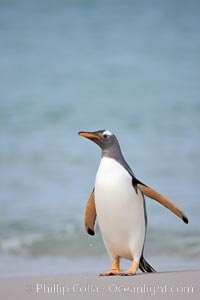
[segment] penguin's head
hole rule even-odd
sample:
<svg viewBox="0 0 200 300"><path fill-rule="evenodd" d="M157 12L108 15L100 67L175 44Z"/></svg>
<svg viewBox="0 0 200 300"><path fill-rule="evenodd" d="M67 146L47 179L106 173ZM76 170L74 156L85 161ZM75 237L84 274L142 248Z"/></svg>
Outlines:
<svg viewBox="0 0 200 300"><path fill-rule="evenodd" d="M94 142L104 151L116 147L114 146L118 146L118 142L117 139L113 133L112 133L108 130L98 130L100 131L89 132L81 131L78 133L79 135L87 138Z"/></svg>

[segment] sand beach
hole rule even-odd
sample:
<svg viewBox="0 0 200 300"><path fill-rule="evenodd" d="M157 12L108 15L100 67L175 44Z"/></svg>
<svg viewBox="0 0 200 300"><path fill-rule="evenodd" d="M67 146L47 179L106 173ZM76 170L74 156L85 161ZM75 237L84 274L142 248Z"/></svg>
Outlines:
<svg viewBox="0 0 200 300"><path fill-rule="evenodd" d="M69 275L45 277L24 277L1 279L0 282L0 298L8 300L15 299L25 300L30 299L35 299L39 300L46 299L113 299L182 299L199 299L200 287L199 282L200 274L200 270L187 270L183 271L177 271L161 272L149 274L144 274L140 273L135 276L126 277L120 276L101 277L96 274L89 274Z"/></svg>

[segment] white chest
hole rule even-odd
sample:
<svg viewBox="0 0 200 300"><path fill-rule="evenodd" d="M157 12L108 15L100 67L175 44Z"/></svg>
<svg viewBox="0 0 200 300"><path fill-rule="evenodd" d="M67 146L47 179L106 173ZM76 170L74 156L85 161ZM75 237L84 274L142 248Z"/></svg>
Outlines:
<svg viewBox="0 0 200 300"><path fill-rule="evenodd" d="M145 224L144 213L143 198L141 193L136 194L135 190L132 185L132 179L130 175L120 163L110 158L102 158L96 177L95 188L95 202L98 220L104 243L111 256L116 256L130 258L134 256L133 252L141 252L143 245L145 233ZM130 250L134 247L134 251Z"/></svg>
<svg viewBox="0 0 200 300"><path fill-rule="evenodd" d="M122 188L126 188L130 185L131 181L131 177L130 175L120 163L113 159L105 157L104 156L101 160L100 165L98 171L96 175L96 180L95 185L97 188L101 186L103 189L112 189L112 193L114 191L114 187L118 189L119 189L118 183L119 185L120 183L121 187Z"/></svg>
<svg viewBox="0 0 200 300"><path fill-rule="evenodd" d="M136 208L138 195L136 195L135 191L132 185L132 179L130 175L121 164L114 160L110 158L104 157L101 161L96 177L95 186L95 201L99 223L102 220L111 219L111 213L113 218L126 217L125 214L130 210L132 214Z"/></svg>

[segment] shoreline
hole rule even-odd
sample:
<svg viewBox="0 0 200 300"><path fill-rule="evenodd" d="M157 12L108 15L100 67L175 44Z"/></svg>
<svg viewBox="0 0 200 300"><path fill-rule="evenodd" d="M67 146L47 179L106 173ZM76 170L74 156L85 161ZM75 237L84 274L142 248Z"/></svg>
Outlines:
<svg viewBox="0 0 200 300"><path fill-rule="evenodd" d="M24 257L13 255L0 255L0 278L13 278L45 276L51 276L85 274L86 271L89 274L98 274L108 269L110 265L110 261L107 255L103 255L98 257L70 257L54 256ZM144 256L147 260L157 272L179 271L200 269L200 261L193 259L185 259L177 257L159 256ZM121 266L123 270L127 269L130 265L130 261L122 259Z"/></svg>
<svg viewBox="0 0 200 300"><path fill-rule="evenodd" d="M123 297L124 298L149 299L149 297L153 297L153 299L199 299L200 295L200 287L199 283L200 273L200 269L196 270L174 271L151 273L139 273L134 276L116 276L102 277L97 275L85 273L83 274L77 274L53 276L35 276L16 278L0 278L0 297L7 300L16 299L26 300L27 299L64 299L68 298L72 299L95 299Z"/></svg>

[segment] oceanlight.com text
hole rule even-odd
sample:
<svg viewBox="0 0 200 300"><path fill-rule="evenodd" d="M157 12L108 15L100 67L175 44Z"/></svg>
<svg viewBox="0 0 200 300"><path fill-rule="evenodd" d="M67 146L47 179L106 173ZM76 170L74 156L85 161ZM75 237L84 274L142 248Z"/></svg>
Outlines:
<svg viewBox="0 0 200 300"><path fill-rule="evenodd" d="M131 285L111 283L111 284L99 286L97 284L93 283L82 284L82 283L67 284L57 283L36 283L32 284L30 283L26 285L26 290L28 293L52 295L64 295L72 293L73 294L133 294L148 294L152 296L160 294L193 294L194 292L194 287L190 285L180 286L182 285L171 285L163 284L165 285L158 284L154 285L146 283L139 285Z"/></svg>

